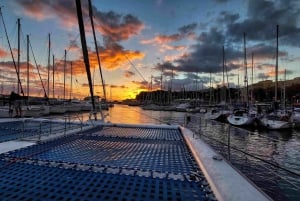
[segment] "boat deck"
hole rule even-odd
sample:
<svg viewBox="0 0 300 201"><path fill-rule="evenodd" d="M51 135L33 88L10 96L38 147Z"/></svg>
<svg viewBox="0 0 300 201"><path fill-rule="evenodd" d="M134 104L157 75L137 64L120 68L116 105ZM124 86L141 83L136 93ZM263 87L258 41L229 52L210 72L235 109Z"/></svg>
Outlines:
<svg viewBox="0 0 300 201"><path fill-rule="evenodd" d="M117 127L113 126L99 126L92 129L46 141L27 147L4 153L0 155L0 197L4 200L128 200L216 200L206 180L189 149L179 128L123 127Z"/></svg>

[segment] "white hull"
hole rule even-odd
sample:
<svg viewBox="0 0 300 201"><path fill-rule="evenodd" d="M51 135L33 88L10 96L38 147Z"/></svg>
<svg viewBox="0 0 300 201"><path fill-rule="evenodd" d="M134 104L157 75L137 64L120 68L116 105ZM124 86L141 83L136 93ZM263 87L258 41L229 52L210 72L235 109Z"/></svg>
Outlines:
<svg viewBox="0 0 300 201"><path fill-rule="evenodd" d="M255 118L248 115L241 116L237 116L232 114L227 117L227 121L232 125L237 126L250 126L254 124L255 120Z"/></svg>
<svg viewBox="0 0 300 201"><path fill-rule="evenodd" d="M0 118L8 118L13 117L17 114L15 114L15 110L12 110L10 114L9 109L9 108L10 107L4 106L0 108Z"/></svg>
<svg viewBox="0 0 300 201"><path fill-rule="evenodd" d="M291 118L293 123L294 123L296 127L299 127L300 125L300 112L295 112L293 113Z"/></svg>
<svg viewBox="0 0 300 201"><path fill-rule="evenodd" d="M181 103L183 104L179 104L176 108L176 111L179 112L186 112L188 108L189 109L190 108L190 104L188 103Z"/></svg>
<svg viewBox="0 0 300 201"><path fill-rule="evenodd" d="M81 111L81 105L79 104L67 104L69 105L65 105L65 108L66 112L77 112Z"/></svg>
<svg viewBox="0 0 300 201"><path fill-rule="evenodd" d="M213 110L209 111L205 114L205 118L207 119L214 120L224 120L226 121L228 116L229 116L231 112L227 110L219 110L211 109Z"/></svg>
<svg viewBox="0 0 300 201"><path fill-rule="evenodd" d="M50 113L53 114L64 114L66 111L65 107L63 106L65 105L51 105L50 108Z"/></svg>
<svg viewBox="0 0 300 201"><path fill-rule="evenodd" d="M92 111L92 104L90 103L82 103L81 106L81 110L84 111Z"/></svg>
<svg viewBox="0 0 300 201"><path fill-rule="evenodd" d="M49 106L38 105L34 106L36 105L32 106L23 106L22 109L22 116L27 117L39 117L44 115L48 115L49 113Z"/></svg>
<svg viewBox="0 0 300 201"><path fill-rule="evenodd" d="M260 124L266 128L271 130L275 130L286 129L292 128L292 123L289 121L277 120L271 119L267 117L262 117L260 120Z"/></svg>

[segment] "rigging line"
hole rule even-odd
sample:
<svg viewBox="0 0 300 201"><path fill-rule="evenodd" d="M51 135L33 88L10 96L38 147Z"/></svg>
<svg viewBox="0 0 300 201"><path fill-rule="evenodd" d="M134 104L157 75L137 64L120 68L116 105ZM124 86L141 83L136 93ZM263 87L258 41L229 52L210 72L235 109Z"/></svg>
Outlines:
<svg viewBox="0 0 300 201"><path fill-rule="evenodd" d="M98 64L101 78L102 85L104 97L106 101L107 100L106 96L106 92L104 82L102 71L102 67L101 66L99 53L98 48L96 37L95 31L93 18L92 7L91 0L88 0L89 6L89 15L91 23L93 34L94 41L95 45L95 49L96 51Z"/></svg>
<svg viewBox="0 0 300 201"><path fill-rule="evenodd" d="M19 85L21 90L22 96L24 96L24 93L21 82L20 77L16 64L13 54L12 50L8 36L5 23L4 20L3 13L2 15L2 10L1 8L3 7L0 7L0 13L1 17L5 32L9 47L13 62L17 76L18 82Z"/></svg>
<svg viewBox="0 0 300 201"><path fill-rule="evenodd" d="M36 59L34 55L33 49L30 41L29 40L29 44L32 54L34 60L38 73L42 86L44 93L45 97L48 98L45 88L43 83L39 69L37 64Z"/></svg>
<svg viewBox="0 0 300 201"><path fill-rule="evenodd" d="M135 66L129 59L126 54L124 55L129 62L134 68L142 78L144 81L148 83L141 73L139 71Z"/></svg>

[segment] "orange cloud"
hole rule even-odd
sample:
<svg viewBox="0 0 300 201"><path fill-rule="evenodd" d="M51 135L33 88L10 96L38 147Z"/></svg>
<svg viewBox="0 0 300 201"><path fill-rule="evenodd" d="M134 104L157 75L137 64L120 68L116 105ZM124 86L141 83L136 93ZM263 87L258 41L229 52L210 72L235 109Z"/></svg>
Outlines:
<svg viewBox="0 0 300 201"><path fill-rule="evenodd" d="M9 52L8 52L5 50L1 48L0 49L0 58L4 58L10 55Z"/></svg>
<svg viewBox="0 0 300 201"><path fill-rule="evenodd" d="M145 57L144 53L136 51L124 50L118 49L120 50L106 49L105 50L100 52L101 65L106 69L111 70L113 70L119 68L123 65L128 63L129 62L128 59L131 61L133 61L137 59L141 59ZM95 52L91 53L90 52L89 56L91 63L91 68L98 66L97 57L97 56Z"/></svg>
<svg viewBox="0 0 300 201"><path fill-rule="evenodd" d="M62 28L67 29L78 28L78 22L75 1L65 0L45 0L41 1L37 0L20 0L18 1L14 1L15 4L23 9L24 14L32 18L40 21L53 18L58 19L60 24ZM105 36L110 37L113 41L117 41L126 40L135 35L139 34L142 29L144 29L144 24L137 18L129 14L125 15L121 15L113 12L114 11L106 12L102 12L93 7L93 11L95 26L96 30L97 30ZM89 16L88 1L81 1L82 7L82 11L84 16ZM87 22L86 25L87 30L91 30L91 25Z"/></svg>
<svg viewBox="0 0 300 201"><path fill-rule="evenodd" d="M22 8L24 14L30 17L39 21L42 21L48 19L55 19L55 18L60 20L61 26L63 28L70 29L78 26L76 15L76 8L75 1L63 0L45 0L41 1L37 0L21 0L19 1L13 1L13 3ZM87 4L87 0L86 3L84 4ZM85 13L87 12L86 10Z"/></svg>
<svg viewBox="0 0 300 201"><path fill-rule="evenodd" d="M194 29L195 29L197 25L195 24L190 24L179 28L177 33L169 35L158 35L151 39L145 40L143 40L139 41L143 44L153 44L157 46L160 46L160 51L163 52L167 50L176 50L180 51L184 49L186 47L184 46L174 46L170 45L170 43L177 42L185 38L193 40L196 39L196 34L194 33Z"/></svg>

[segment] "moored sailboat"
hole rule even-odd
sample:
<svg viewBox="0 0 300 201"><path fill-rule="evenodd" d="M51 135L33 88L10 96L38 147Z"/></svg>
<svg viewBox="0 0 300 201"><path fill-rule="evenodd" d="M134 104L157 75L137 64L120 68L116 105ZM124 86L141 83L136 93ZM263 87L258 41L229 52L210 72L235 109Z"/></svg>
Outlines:
<svg viewBox="0 0 300 201"><path fill-rule="evenodd" d="M259 119L259 121L260 125L268 129L273 130L288 129L292 128L293 125L291 121L291 114L289 113L284 109L280 109L279 106L279 102L277 101L278 83L278 39L279 25L277 25L277 31L276 56L275 75L275 99L273 103L272 110L268 113L267 113Z"/></svg>
<svg viewBox="0 0 300 201"><path fill-rule="evenodd" d="M244 32L244 66L245 72L244 81L245 85L244 87L245 91L244 96L245 106L243 107L237 108L232 112L234 113L230 114L227 118L227 120L231 125L238 126L253 126L256 120L256 114L255 110L251 107L250 106L249 100L248 80L247 67L246 48L246 35ZM252 55L252 70L253 68L253 53Z"/></svg>

